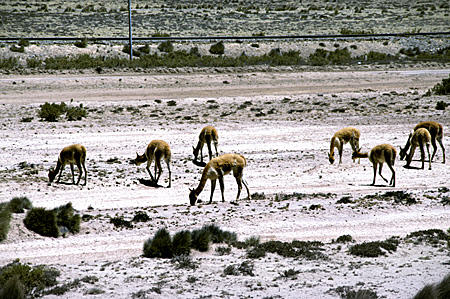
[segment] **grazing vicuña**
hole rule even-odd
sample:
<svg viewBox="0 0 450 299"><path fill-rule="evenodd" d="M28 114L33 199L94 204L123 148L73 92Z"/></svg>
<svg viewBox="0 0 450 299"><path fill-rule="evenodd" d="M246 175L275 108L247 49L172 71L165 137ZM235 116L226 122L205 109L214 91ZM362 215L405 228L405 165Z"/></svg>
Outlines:
<svg viewBox="0 0 450 299"><path fill-rule="evenodd" d="M191 205L195 205L199 194L202 192L208 179L211 181L211 192L209 204L210 202L211 204L217 179L219 179L220 187L221 188L222 202L224 201L224 175L229 174L231 171L236 180L238 186L238 190L236 199L238 201L242 187L242 183L245 186L249 200L251 197L247 184L243 178L243 170L247 163L243 155L235 154L225 154L218 157L211 159L204 168L199 185L196 189L190 189L189 199Z"/></svg>
<svg viewBox="0 0 450 299"><path fill-rule="evenodd" d="M216 153L216 158L218 155L218 148L217 150L218 142L218 134L216 129L212 126L205 126L201 131L198 143L196 147L193 147L194 161L196 161L199 153L200 151L200 158L202 163L203 161L203 156L202 149L205 143L206 143L208 148L209 157L210 161L213 157L211 146L211 142L215 143L214 144L215 149Z"/></svg>
<svg viewBox="0 0 450 299"><path fill-rule="evenodd" d="M75 184L74 175L74 163L76 163L80 174L78 180L76 184L78 185L82 176L83 171L82 170L82 166L85 173L85 177L84 186L87 182L87 171L85 166L86 152L86 148L79 144L74 144L63 148L58 158L56 169L50 168L48 175L50 184L54 179L59 171L59 175L56 183L59 183L61 176L63 170L66 164L70 164L71 171L72 175L72 183Z"/></svg>
<svg viewBox="0 0 450 299"><path fill-rule="evenodd" d="M414 131L418 130L420 128L424 128L428 130L431 136L431 143L433 147L433 152L431 157L431 161L432 161L436 153L437 149L436 139L438 141L443 152L443 162L441 162L445 164L445 151L442 140L443 138L443 126L439 123L432 121L423 121L425 122L421 122L415 126ZM408 142L405 148L399 148L401 149L400 154L400 160L403 160L406 155L409 148Z"/></svg>
<svg viewBox="0 0 450 299"><path fill-rule="evenodd" d="M334 151L335 146L338 150L339 156L339 164L342 164L342 159L343 145L349 142L354 152L359 148L359 144L360 132L357 128L347 127L336 132L331 139L330 146L330 151L328 155L329 161L332 165L335 162ZM353 161L354 162L355 158Z"/></svg>
<svg viewBox="0 0 450 299"><path fill-rule="evenodd" d="M171 186L171 168L170 170L171 152L170 147L165 141L161 140L152 140L148 145L146 150L142 156L136 153L137 157L130 162L138 166L143 163L147 162L146 168L150 176L152 181L157 184L162 172L161 159L163 159L167 165L168 170L169 174L169 181L168 188L172 187ZM155 159L155 164L154 169L155 175L151 174L150 167L153 161Z"/></svg>
<svg viewBox="0 0 450 299"><path fill-rule="evenodd" d="M397 152L393 146L388 144L383 144L375 146L369 153L361 153L360 150L353 152L352 157L353 159L360 158L369 158L370 162L373 164L373 168L374 172L373 181L372 185L375 185L377 167L379 164L379 175L387 182L389 181L382 176L382 169L383 163L386 163L392 172L392 176L389 185L395 186L395 172L393 167L395 163L395 160Z"/></svg>

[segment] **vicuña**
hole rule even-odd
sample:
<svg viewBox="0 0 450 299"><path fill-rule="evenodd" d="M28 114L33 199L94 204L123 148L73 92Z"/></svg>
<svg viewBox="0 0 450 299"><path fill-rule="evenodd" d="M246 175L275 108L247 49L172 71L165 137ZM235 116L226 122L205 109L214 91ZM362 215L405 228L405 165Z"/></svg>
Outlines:
<svg viewBox="0 0 450 299"><path fill-rule="evenodd" d="M361 153L360 149L352 154L352 159L361 158L368 158L373 165L373 170L374 172L372 185L375 185L376 175L378 165L379 167L379 174L383 180L387 182L389 181L382 176L382 169L383 163L386 163L392 172L392 176L389 185L395 186L395 171L393 167L395 163L395 160L397 152L393 146L388 144L383 144L375 146L369 153Z"/></svg>
<svg viewBox="0 0 450 299"><path fill-rule="evenodd" d="M238 190L236 200L238 200L242 189L242 184L245 186L249 200L251 197L247 184L243 178L243 170L247 163L246 159L242 155L236 154L225 154L218 157L211 159L204 168L202 174L199 185L196 189L190 189L189 199L191 205L195 205L196 202L199 195L203 190L208 179L211 181L211 194L209 203L213 202L212 201L217 179L219 180L222 198L222 202L224 202L224 176L232 172L238 186Z"/></svg>
<svg viewBox="0 0 450 299"><path fill-rule="evenodd" d="M428 130L424 128L418 128L418 129L410 133L405 148L409 148L410 146L410 151L406 158L407 160L406 167L409 167L417 147L420 147L422 165L421 169L424 169L424 162L425 158L424 145L426 145L428 155L429 163L429 170L431 170L431 162L430 153L429 149L431 140L431 136ZM401 147L400 158L403 153L403 149Z"/></svg>
<svg viewBox="0 0 450 299"><path fill-rule="evenodd" d="M433 147L433 152L431 157L431 161L432 161L436 153L437 149L436 139L438 141L443 152L443 162L445 165L445 150L444 148L442 138L443 140L443 126L440 124L436 122L432 121L424 121L426 122L421 122L415 126L414 131L415 131L421 128L424 128L428 130L430 134L431 138L431 143ZM407 143L404 149L400 147L400 160L403 160L407 154L410 144Z"/></svg>
<svg viewBox="0 0 450 299"><path fill-rule="evenodd" d="M206 143L208 148L209 157L210 161L213 157L211 145L211 142L213 142L215 148L216 154L216 158L218 155L218 148L217 150L218 142L218 134L216 129L212 126L205 126L201 131L200 135L199 136L199 140L196 147L193 147L194 162L195 161L196 161L199 153L200 151L200 158L202 163L203 161L203 156L202 149L205 143Z"/></svg>
<svg viewBox="0 0 450 299"><path fill-rule="evenodd" d="M85 174L84 186L87 182L87 171L85 166L86 152L86 148L79 144L74 144L63 148L58 158L56 169L52 168L48 171L49 183L53 182L57 174L59 173L57 183L61 182L60 181L61 175L64 168L66 164L70 164L71 171L72 175L72 183L75 184L74 175L74 164L76 164L80 174L76 184L78 185L82 176L83 171L82 168L83 167Z"/></svg>
<svg viewBox="0 0 450 299"><path fill-rule="evenodd" d="M354 152L358 150L359 146L360 131L358 129L351 127L346 127L336 132L331 139L330 146L330 151L328 155L329 161L332 165L335 160L334 153L334 149L337 148L339 155L339 164L342 164L342 159L343 145L349 142ZM353 163L355 160L353 158Z"/></svg>
<svg viewBox="0 0 450 299"><path fill-rule="evenodd" d="M171 152L170 147L165 141L161 140L152 140L148 145L146 150L143 155L135 154L137 155L135 159L130 162L138 166L143 163L147 162L146 168L150 176L152 181L157 184L162 172L161 159L163 159L167 166L169 174L169 179L168 188L172 187L171 186L171 168L170 170ZM153 161L155 159L154 173L154 177L150 170L150 167Z"/></svg>

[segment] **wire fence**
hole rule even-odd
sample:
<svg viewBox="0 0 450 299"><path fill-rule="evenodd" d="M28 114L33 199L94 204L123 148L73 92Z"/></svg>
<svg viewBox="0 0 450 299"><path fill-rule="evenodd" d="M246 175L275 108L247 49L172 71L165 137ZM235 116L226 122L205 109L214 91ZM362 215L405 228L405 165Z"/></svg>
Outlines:
<svg viewBox="0 0 450 299"><path fill-rule="evenodd" d="M446 37L446 38L450 37L450 31L445 32L401 33L367 34L341 34L319 35L281 35L259 36L191 36L183 37L179 36L155 37L133 37L133 41L144 42L177 41L182 41L186 42L193 41L217 41L221 40L236 41L246 40L255 41L267 41L290 40L310 40L333 39L338 39L342 40L349 39L378 39L394 37ZM37 42L69 42L83 40L94 42L115 41L123 42L124 41L129 41L129 37L19 37L0 37L0 42L16 42L20 40L25 40Z"/></svg>

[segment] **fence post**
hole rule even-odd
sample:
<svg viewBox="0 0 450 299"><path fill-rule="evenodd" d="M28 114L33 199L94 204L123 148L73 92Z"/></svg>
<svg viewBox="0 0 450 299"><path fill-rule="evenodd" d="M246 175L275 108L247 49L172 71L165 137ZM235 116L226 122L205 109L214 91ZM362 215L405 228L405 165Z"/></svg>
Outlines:
<svg viewBox="0 0 450 299"><path fill-rule="evenodd" d="M131 8L131 0L128 0L128 7L129 15L128 13L129 19L129 40L130 56L130 60L134 59L133 58L133 54L132 37L132 25Z"/></svg>

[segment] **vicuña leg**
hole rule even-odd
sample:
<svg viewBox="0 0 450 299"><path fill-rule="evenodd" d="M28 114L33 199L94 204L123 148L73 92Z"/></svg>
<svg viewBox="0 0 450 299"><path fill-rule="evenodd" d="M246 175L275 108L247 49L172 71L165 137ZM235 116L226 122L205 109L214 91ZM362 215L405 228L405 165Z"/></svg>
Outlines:
<svg viewBox="0 0 450 299"><path fill-rule="evenodd" d="M388 181L387 179L383 177L382 173L382 169L383 165L382 163L379 163L379 174L382 179L386 182L388 182Z"/></svg>
<svg viewBox="0 0 450 299"><path fill-rule="evenodd" d="M147 163L146 169L150 176L152 181L155 182L155 178L151 172L150 168L153 161L153 157L149 157Z"/></svg>
<svg viewBox="0 0 450 299"><path fill-rule="evenodd" d="M171 173L170 164L170 160L165 160L168 170L169 176L169 181L168 188L172 187L171 186Z"/></svg>
<svg viewBox="0 0 450 299"><path fill-rule="evenodd" d="M77 167L79 171L79 177L76 184L78 185L81 179L83 171L82 170L81 163L77 161Z"/></svg>
<svg viewBox="0 0 450 299"><path fill-rule="evenodd" d="M73 163L70 163L70 167L72 176L72 181L73 185L75 185L74 172L74 167Z"/></svg>
<svg viewBox="0 0 450 299"><path fill-rule="evenodd" d="M223 176L219 176L218 180L219 179L220 188L221 190L222 202L224 202L224 180Z"/></svg>
<svg viewBox="0 0 450 299"><path fill-rule="evenodd" d="M373 163L373 169L374 173L373 177L373 181L372 185L375 185L376 180L376 176L378 163L374 162Z"/></svg>
<svg viewBox="0 0 450 299"><path fill-rule="evenodd" d="M442 150L443 154L443 162L441 162L445 164L445 150L443 144L442 139L438 139L438 141ZM433 155L432 159L433 158L436 151L434 150Z"/></svg>
<svg viewBox="0 0 450 299"><path fill-rule="evenodd" d="M211 192L210 199L209 203L212 203L212 199L213 199L214 192L216 185L216 179L212 179L210 180L211 182Z"/></svg>
<svg viewBox="0 0 450 299"><path fill-rule="evenodd" d="M431 159L429 147L429 144L426 144L427 154L428 152L429 164L429 170L431 170Z"/></svg>
<svg viewBox="0 0 450 299"><path fill-rule="evenodd" d="M387 164L390 169L392 173L391 179L389 184L393 186L394 188L395 186L395 171L392 165L390 164L392 163L387 163Z"/></svg>

